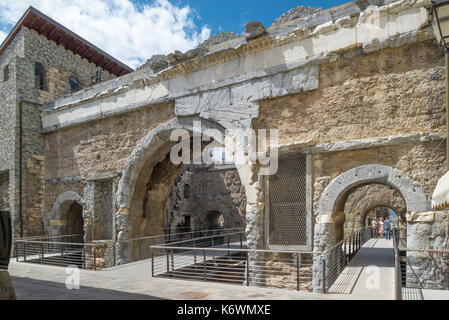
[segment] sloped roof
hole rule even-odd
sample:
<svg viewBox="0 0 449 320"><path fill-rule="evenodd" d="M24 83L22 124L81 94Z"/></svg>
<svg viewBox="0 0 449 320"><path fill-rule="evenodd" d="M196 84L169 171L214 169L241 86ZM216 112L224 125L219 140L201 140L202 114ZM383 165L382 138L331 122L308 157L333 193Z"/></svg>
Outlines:
<svg viewBox="0 0 449 320"><path fill-rule="evenodd" d="M47 39L55 41L58 45L62 45L67 50L69 50L92 63L96 64L100 68L104 69L117 76L121 76L130 73L133 69L108 54L73 32L52 19L33 7L30 6L1 45L0 48L0 56L23 26L36 31L41 35L47 37Z"/></svg>

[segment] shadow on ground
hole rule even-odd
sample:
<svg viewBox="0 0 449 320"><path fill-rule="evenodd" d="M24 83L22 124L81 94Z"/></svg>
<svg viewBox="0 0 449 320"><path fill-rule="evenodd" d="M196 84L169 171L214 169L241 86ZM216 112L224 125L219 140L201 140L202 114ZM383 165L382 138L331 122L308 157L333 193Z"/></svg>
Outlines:
<svg viewBox="0 0 449 320"><path fill-rule="evenodd" d="M162 300L162 299L148 295L130 293L113 290L82 286L82 283L79 290L68 290L65 285L60 283L19 277L11 277L16 294L18 300Z"/></svg>

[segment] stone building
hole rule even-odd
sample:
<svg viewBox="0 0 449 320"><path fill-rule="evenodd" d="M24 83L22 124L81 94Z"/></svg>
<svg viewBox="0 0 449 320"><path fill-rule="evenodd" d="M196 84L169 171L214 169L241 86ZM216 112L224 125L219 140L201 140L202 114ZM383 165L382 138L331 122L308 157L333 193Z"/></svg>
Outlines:
<svg viewBox="0 0 449 320"><path fill-rule="evenodd" d="M203 132L238 130L245 136L253 129L277 130L278 145L270 144L270 151L279 153L277 174L267 175L266 164L255 160L246 143L244 158L236 167L246 198L244 215L247 243L250 248L310 250L320 253L344 238L345 230L357 228L371 211L380 207L392 209L405 219L407 213L430 210L430 198L439 178L445 173L445 92L444 59L429 25L430 0L367 0L351 2L328 10L311 11L265 29L260 23L249 23L246 34L183 53L179 52L151 59L145 67L126 75L124 70L114 66L110 71L119 77L62 97L41 95L39 90L26 90L20 87L23 83L34 84L32 69L17 73L22 58L9 59L25 51L27 36L38 38L87 66L92 66L90 77L100 66L90 63L23 26L10 43L4 44L0 60L2 71L9 64L9 81L2 83L2 101L12 102L1 108L0 138L5 143L0 152L0 190L9 189L9 195L0 197L2 203L8 200L18 226L18 213L50 234L60 234L67 230L68 212L82 208L85 241L115 239L121 241L162 233L166 222L167 204L176 179L185 169L170 160L170 153L177 142L171 139L171 134L178 129L187 130L189 138ZM42 105L25 104L24 111L31 119L26 122L17 121L17 95L37 103L52 100ZM18 161L19 123L35 128L23 136L23 161ZM24 180L23 185L34 191L23 192L23 211L18 210L19 172ZM133 248L118 245L117 252L118 261L127 261ZM320 258L318 254L314 266L314 275L322 272ZM30 74L30 82L14 82L15 77ZM320 288L320 276L314 276L314 288Z"/></svg>
<svg viewBox="0 0 449 320"><path fill-rule="evenodd" d="M42 218L46 194L45 167L45 159L52 154L55 146L44 151L44 138L41 132L42 127L41 120L42 104L67 95L93 85L97 77L105 81L130 72L132 70L34 8L30 7L22 17L0 47L0 136L1 140L0 155L0 210L9 211L12 215L16 237L39 235L44 234L44 224Z"/></svg>

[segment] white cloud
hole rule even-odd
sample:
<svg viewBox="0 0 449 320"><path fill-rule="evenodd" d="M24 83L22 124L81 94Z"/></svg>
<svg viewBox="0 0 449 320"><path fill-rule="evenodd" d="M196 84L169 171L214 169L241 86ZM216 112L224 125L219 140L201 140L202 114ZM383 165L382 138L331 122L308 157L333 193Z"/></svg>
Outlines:
<svg viewBox="0 0 449 320"><path fill-rule="evenodd" d="M154 54L159 53L167 54L176 50L185 51L190 50L209 37L211 30L206 26L199 27L195 25L193 11L189 6L177 7L168 0L155 0L138 8L129 0L13 0L0 0L0 25L9 24L9 29L0 28L0 40L6 36L6 32L18 21L29 5L36 8L113 56L134 68L141 64Z"/></svg>
<svg viewBox="0 0 449 320"><path fill-rule="evenodd" d="M0 45L7 36L7 33L0 30Z"/></svg>

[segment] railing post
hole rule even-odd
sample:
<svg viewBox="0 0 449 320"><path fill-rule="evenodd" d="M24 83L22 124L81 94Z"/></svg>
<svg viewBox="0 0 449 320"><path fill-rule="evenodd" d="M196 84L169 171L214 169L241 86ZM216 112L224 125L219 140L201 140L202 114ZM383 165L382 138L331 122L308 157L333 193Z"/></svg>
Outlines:
<svg viewBox="0 0 449 320"><path fill-rule="evenodd" d="M246 278L247 286L250 286L250 277L249 260L249 252L247 252L246 267Z"/></svg>
<svg viewBox="0 0 449 320"><path fill-rule="evenodd" d="M322 270L322 276L323 274L322 283L322 289L323 293L326 293L326 261L325 263L326 256L324 256Z"/></svg>
<svg viewBox="0 0 449 320"><path fill-rule="evenodd" d="M94 271L96 271L96 265L97 267L96 260L96 248L94 248Z"/></svg>
<svg viewBox="0 0 449 320"><path fill-rule="evenodd" d="M344 248L344 259L345 267L348 263L347 258L347 242L345 238L343 245L344 245L343 250Z"/></svg>
<svg viewBox="0 0 449 320"><path fill-rule="evenodd" d="M242 238L243 238L241 233L239 234L240 238L240 249L243 249L243 242Z"/></svg>
<svg viewBox="0 0 449 320"><path fill-rule="evenodd" d="M173 271L175 270L174 259L173 250L170 250L170 254L171 258L172 269Z"/></svg>
<svg viewBox="0 0 449 320"><path fill-rule="evenodd" d="M203 269L204 269L203 271L204 281L207 281L206 265L206 256L205 249L203 249Z"/></svg>
<svg viewBox="0 0 449 320"><path fill-rule="evenodd" d="M296 253L297 261L296 260L297 264L297 291L300 291L300 270L299 272L300 266L300 258L299 253Z"/></svg>
<svg viewBox="0 0 449 320"><path fill-rule="evenodd" d="M44 259L44 244L41 244L41 256L40 263L42 263Z"/></svg>
<svg viewBox="0 0 449 320"><path fill-rule="evenodd" d="M151 250L151 254L152 258L150 259L152 259L151 268L151 274L153 279L154 277L154 254L153 250Z"/></svg>
<svg viewBox="0 0 449 320"><path fill-rule="evenodd" d="M83 245L82 250L82 268L85 269L86 267L86 258L85 249L85 245Z"/></svg>
<svg viewBox="0 0 449 320"><path fill-rule="evenodd" d="M15 242L15 246L16 258L16 262L20 261L19 260L19 255L18 244L19 243Z"/></svg>
<svg viewBox="0 0 449 320"><path fill-rule="evenodd" d="M166 259L167 261L166 260L167 273L167 277L170 277L170 264L168 250L165 251L166 255Z"/></svg>
<svg viewBox="0 0 449 320"><path fill-rule="evenodd" d="M27 245L26 241L22 243L25 245L23 246L24 258L24 262L26 262L26 249Z"/></svg>
<svg viewBox="0 0 449 320"><path fill-rule="evenodd" d="M116 256L116 242L114 241L112 245L113 255L113 265L115 266L117 265ZM152 253L152 248L151 251Z"/></svg>
<svg viewBox="0 0 449 320"><path fill-rule="evenodd" d="M227 246L228 252L227 250L228 257L230 254L230 250L229 252L230 246L230 242L229 237L230 237L228 234L227 239Z"/></svg>

